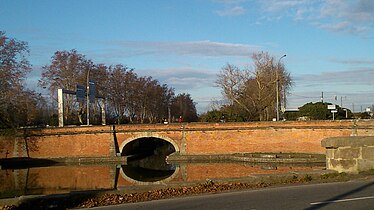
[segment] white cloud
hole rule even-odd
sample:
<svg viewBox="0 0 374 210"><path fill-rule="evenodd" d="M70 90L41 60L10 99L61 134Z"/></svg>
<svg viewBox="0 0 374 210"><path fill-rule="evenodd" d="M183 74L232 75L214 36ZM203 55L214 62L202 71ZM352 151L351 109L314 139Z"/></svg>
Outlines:
<svg viewBox="0 0 374 210"><path fill-rule="evenodd" d="M229 8L223 9L225 10L216 11L216 13L220 16L238 16L242 15L246 13L246 10L241 6L234 6L236 7Z"/></svg>
<svg viewBox="0 0 374 210"><path fill-rule="evenodd" d="M290 17L297 21L304 20L320 28L334 32L363 36L367 36L372 31L374 19L374 1L370 0L358 0L354 1L340 0L269 0L266 1L259 0L255 1L261 6L261 12L266 14L258 19L271 21L283 18Z"/></svg>
<svg viewBox="0 0 374 210"><path fill-rule="evenodd" d="M324 72L320 74L306 74L295 77L295 84L301 84L304 86L325 86L325 85L333 87L336 85L340 85L351 86L351 90L352 89L357 90L357 88L352 88L354 86L374 86L373 80L374 76L374 68L356 68L356 69L334 72Z"/></svg>
<svg viewBox="0 0 374 210"><path fill-rule="evenodd" d="M162 54L187 55L204 56L247 56L256 51L260 48L258 46L254 46L242 44L226 43L207 41L176 42L156 42L134 41L119 41L115 42L109 42L113 45L125 49L122 55L129 56L153 54L157 55Z"/></svg>
<svg viewBox="0 0 374 210"><path fill-rule="evenodd" d="M265 1L258 1L263 5L263 9L269 12L283 12L292 8L303 7L304 7L309 4L309 1L303 0L269 0Z"/></svg>
<svg viewBox="0 0 374 210"><path fill-rule="evenodd" d="M215 2L225 4L237 4L246 2L248 0L212 0Z"/></svg>
<svg viewBox="0 0 374 210"><path fill-rule="evenodd" d="M219 89L214 87L214 83L216 79L217 70L212 69L208 69L193 67L178 67L174 68L154 69L138 69L138 71L145 75L154 75L153 77L159 81L163 84L168 84L168 86L175 89L176 94L181 93L189 93L197 104L197 108L199 113L207 111L209 107L210 102L216 98L220 98L221 97Z"/></svg>
<svg viewBox="0 0 374 210"><path fill-rule="evenodd" d="M335 63L346 64L366 64L370 65L374 64L374 59L362 59L358 58L352 59L353 58L347 59L342 59L332 58L328 60Z"/></svg>
<svg viewBox="0 0 374 210"><path fill-rule="evenodd" d="M140 69L141 73L147 75L156 75L155 79L159 80L161 83L165 83L176 89L197 89L203 87L212 87L214 82L216 79L216 71L208 69L202 69L187 67L179 67L175 68L155 69Z"/></svg>

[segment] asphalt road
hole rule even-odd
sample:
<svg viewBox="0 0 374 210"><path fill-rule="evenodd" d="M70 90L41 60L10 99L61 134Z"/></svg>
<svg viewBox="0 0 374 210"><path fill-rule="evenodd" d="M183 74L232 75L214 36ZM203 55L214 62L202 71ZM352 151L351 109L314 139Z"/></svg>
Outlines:
<svg viewBox="0 0 374 210"><path fill-rule="evenodd" d="M175 210L192 209L209 209L213 210L220 209L244 209L248 210L277 209L283 209L287 210L296 209L340 209L374 209L374 180L354 181L340 183L331 183L307 185L290 186L273 188L266 188L254 190L250 190L213 194L209 194L178 198L126 204L95 208L93 209L110 210L120 210L118 209L135 210L150 209L154 210L177 209Z"/></svg>

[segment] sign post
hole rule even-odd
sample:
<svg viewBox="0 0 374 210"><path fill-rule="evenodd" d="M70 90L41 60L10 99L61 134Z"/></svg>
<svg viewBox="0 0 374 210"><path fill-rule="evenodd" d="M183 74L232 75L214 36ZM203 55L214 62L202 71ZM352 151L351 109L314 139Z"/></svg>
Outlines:
<svg viewBox="0 0 374 210"><path fill-rule="evenodd" d="M63 127L64 125L64 121L63 104L63 89L58 89L58 119L59 119L58 121L59 127Z"/></svg>
<svg viewBox="0 0 374 210"><path fill-rule="evenodd" d="M333 122L334 120L334 114L337 113L337 110L331 110L331 111L333 115Z"/></svg>
<svg viewBox="0 0 374 210"><path fill-rule="evenodd" d="M331 105L328 105L327 109L328 108L330 111L331 109L331 113L333 114L333 120L334 122L335 118L334 114L337 113L336 106L335 104Z"/></svg>

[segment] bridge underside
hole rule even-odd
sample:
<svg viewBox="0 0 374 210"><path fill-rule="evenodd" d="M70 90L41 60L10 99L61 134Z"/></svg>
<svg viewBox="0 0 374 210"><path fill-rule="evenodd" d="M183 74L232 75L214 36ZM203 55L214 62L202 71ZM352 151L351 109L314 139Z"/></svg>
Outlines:
<svg viewBox="0 0 374 210"><path fill-rule="evenodd" d="M143 137L141 138L135 139L131 141L124 145L122 150L121 153L122 156L127 156L137 158L142 158L154 155L167 157L166 156L176 151L175 147L169 142L165 140L159 138L153 137Z"/></svg>

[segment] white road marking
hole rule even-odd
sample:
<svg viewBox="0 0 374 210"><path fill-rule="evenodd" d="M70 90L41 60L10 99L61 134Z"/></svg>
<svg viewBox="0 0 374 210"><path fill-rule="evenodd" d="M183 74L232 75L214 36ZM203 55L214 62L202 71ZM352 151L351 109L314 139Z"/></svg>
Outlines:
<svg viewBox="0 0 374 210"><path fill-rule="evenodd" d="M348 201L362 200L369 199L374 199L374 196L367 196L369 197L364 197L352 198L348 199L334 200L326 201L318 202L310 203L310 205L317 205L329 203L347 202Z"/></svg>

